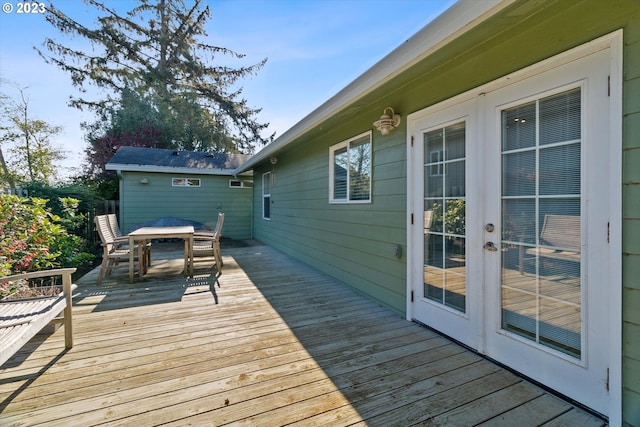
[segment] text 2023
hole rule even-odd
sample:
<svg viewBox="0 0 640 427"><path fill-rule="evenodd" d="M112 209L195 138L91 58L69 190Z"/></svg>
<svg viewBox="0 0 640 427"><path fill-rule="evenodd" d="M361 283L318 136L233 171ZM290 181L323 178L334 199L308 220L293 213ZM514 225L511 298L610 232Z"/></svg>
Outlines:
<svg viewBox="0 0 640 427"><path fill-rule="evenodd" d="M44 3L32 2L21 2L16 4L16 14L39 14L44 13L46 9Z"/></svg>

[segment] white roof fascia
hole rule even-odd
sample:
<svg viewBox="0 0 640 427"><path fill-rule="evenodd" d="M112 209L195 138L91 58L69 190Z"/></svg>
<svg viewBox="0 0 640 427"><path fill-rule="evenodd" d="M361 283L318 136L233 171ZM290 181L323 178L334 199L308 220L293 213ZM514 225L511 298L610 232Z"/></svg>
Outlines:
<svg viewBox="0 0 640 427"><path fill-rule="evenodd" d="M199 175L226 175L230 176L235 174L233 169L205 169L182 167L175 167L151 165L127 164L106 164L104 169L111 170L115 170L119 172L123 171L130 172L144 172L167 173Z"/></svg>
<svg viewBox="0 0 640 427"><path fill-rule="evenodd" d="M516 1L517 0L460 0L453 5L380 61L315 110L301 120L235 170L233 174L238 174L251 168L294 140L312 128L318 125L333 115L337 111L346 107L382 85L458 37L485 21Z"/></svg>

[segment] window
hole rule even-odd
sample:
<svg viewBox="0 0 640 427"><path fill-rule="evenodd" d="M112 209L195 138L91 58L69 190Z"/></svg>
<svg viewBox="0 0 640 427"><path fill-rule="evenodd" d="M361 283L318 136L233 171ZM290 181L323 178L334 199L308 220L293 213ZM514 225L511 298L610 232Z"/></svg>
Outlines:
<svg viewBox="0 0 640 427"><path fill-rule="evenodd" d="M252 188L253 186L253 182L251 181L231 180L229 182L229 187L232 188Z"/></svg>
<svg viewBox="0 0 640 427"><path fill-rule="evenodd" d="M201 180L198 178L172 178L172 186L175 187L200 187L201 185Z"/></svg>
<svg viewBox="0 0 640 427"><path fill-rule="evenodd" d="M370 202L371 194L371 131L330 147L330 202L337 203L348 203Z"/></svg>
<svg viewBox="0 0 640 427"><path fill-rule="evenodd" d="M263 211L263 219L269 220L270 218L271 192L272 176L271 172L267 172L262 175L262 189Z"/></svg>

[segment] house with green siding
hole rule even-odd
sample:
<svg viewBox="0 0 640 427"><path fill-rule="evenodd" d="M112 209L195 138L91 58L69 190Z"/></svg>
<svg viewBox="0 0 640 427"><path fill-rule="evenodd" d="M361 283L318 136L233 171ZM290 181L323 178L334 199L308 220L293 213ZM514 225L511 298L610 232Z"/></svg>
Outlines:
<svg viewBox="0 0 640 427"><path fill-rule="evenodd" d="M428 326L608 418L611 425L640 426L640 3L636 0L463 0L456 4L238 168L235 175L253 171L253 237L315 267L398 312L402 316Z"/></svg>
<svg viewBox="0 0 640 427"><path fill-rule="evenodd" d="M213 230L217 220L218 212L225 212L225 219L222 236L234 239L246 239L251 237L252 207L252 177L250 173L236 176L232 176L235 169L249 158L249 155L235 154L209 153L137 147L121 147L107 164L105 169L117 171L119 179L120 201L119 215L120 224L124 232L128 232L139 225L167 218L175 218L200 223Z"/></svg>

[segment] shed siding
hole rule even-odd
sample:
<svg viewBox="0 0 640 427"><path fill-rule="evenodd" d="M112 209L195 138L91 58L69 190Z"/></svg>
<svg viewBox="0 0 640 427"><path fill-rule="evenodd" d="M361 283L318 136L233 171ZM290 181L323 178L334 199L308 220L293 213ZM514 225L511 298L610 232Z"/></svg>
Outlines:
<svg viewBox="0 0 640 427"><path fill-rule="evenodd" d="M623 110L623 204L622 208L623 328L623 419L628 426L640 426L640 282L640 136L640 2L633 0L601 0L561 1L549 0L528 8L528 2L517 2L502 13L456 40L447 47L378 89L372 91L346 111L336 112L335 116L300 138L280 154L276 166L265 164L256 166L254 204L261 206L260 182L262 172L273 170L277 182L272 191L271 221L262 220L259 209L254 215L255 237L320 269L399 312L404 313L406 297L406 223L409 215L406 211L406 122L385 138L375 130L373 134L373 196L371 204L333 205L328 202L328 167L330 146L370 129L386 105L392 106L405 118L409 114L619 29L624 29ZM403 245L402 259L393 258L392 249L395 244Z"/></svg>
<svg viewBox="0 0 640 427"><path fill-rule="evenodd" d="M189 174L188 175L160 173L124 172L122 176L120 217L123 229L129 231L138 224L164 217L173 217L201 222L214 229L218 212L225 212L225 219L222 236L234 239L246 239L251 237L251 188L229 188L230 176L220 176ZM201 187L172 187L173 177L201 178ZM140 182L143 178L147 180L147 185Z"/></svg>

